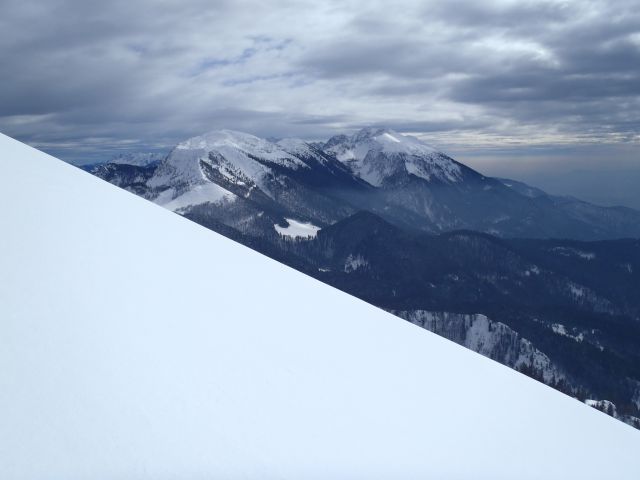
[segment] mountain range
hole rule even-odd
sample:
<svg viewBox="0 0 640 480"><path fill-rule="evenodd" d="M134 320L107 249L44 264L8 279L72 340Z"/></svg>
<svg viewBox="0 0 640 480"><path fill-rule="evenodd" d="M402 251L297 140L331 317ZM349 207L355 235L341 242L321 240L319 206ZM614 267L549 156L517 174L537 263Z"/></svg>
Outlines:
<svg viewBox="0 0 640 480"><path fill-rule="evenodd" d="M569 197L554 196L514 180L487 177L417 139L385 128L366 128L352 135L337 135L325 142L308 142L298 139L268 140L229 130L216 131L181 142L162 159L137 154L132 162L119 160L88 167L89 172L349 293L514 368L640 428L640 240L640 212L622 207L602 207Z"/></svg>
<svg viewBox="0 0 640 480"><path fill-rule="evenodd" d="M533 358L542 366L546 360L532 345L483 315L437 314L421 311L407 316L409 323L30 147L0 134L0 196L3 233L0 237L0 453L0 478L27 480L90 479L331 479L352 478L517 480L637 480L640 476L640 432L542 384L417 326L441 331L457 330L455 340L488 356L517 349L522 360ZM587 403L616 415L612 402L590 398ZM352 257L347 271L364 274L363 261ZM314 232L311 228L295 224L286 229L288 234Z"/></svg>

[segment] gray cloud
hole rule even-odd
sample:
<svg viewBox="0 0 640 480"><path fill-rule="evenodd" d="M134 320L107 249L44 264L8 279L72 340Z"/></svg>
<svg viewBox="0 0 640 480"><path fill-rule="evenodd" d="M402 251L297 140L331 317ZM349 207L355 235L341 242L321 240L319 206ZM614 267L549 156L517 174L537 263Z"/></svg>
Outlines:
<svg viewBox="0 0 640 480"><path fill-rule="evenodd" d="M4 0L0 22L0 130L60 156L78 161L94 161L121 150L166 148L180 140L215 128L235 128L267 136L301 136L314 139L367 124L386 124L454 150L513 151L516 145L524 158L544 145L553 148L640 143L640 15L634 1L495 1L449 0L389 2L377 1L326 2L181 0L88 2L80 0L52 0L32 2ZM634 149L611 149L630 157Z"/></svg>

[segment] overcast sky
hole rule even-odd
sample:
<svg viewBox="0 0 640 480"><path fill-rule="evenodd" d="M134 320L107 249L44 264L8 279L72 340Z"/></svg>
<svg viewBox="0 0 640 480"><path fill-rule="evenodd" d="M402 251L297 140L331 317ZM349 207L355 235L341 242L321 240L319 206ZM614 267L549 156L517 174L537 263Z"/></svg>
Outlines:
<svg viewBox="0 0 640 480"><path fill-rule="evenodd" d="M314 140L367 125L385 125L424 138L473 166L496 173L532 169L637 168L640 139L640 9L637 1L413 1L250 1L174 0L170 1L0 0L0 131L66 159L88 161L105 158L120 150L166 149L180 140L217 128L231 128L265 136L299 136Z"/></svg>

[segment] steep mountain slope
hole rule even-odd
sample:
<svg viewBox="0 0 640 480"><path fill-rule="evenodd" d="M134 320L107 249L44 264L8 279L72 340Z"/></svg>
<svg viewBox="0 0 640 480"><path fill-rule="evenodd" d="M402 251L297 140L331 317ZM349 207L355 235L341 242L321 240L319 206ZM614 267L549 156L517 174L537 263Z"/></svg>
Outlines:
<svg viewBox="0 0 640 480"><path fill-rule="evenodd" d="M92 173L167 207L186 213L189 208L209 204L209 216L252 235L265 236L277 225L287 227L286 218L320 227L327 226L360 210L372 211L391 223L402 228L433 233L462 229L481 231L504 237L600 239L640 237L640 212L629 209L599 207L572 199L550 196L512 181L507 182L487 177L461 164L417 139L386 129L364 129L352 136L338 135L322 145L291 138L273 142L245 133L223 130L190 139L180 144L160 163L143 166L118 163L94 167ZM256 221L259 215L267 215L269 221Z"/></svg>
<svg viewBox="0 0 640 480"><path fill-rule="evenodd" d="M91 165L83 167L86 171L103 179L115 185L141 196L146 197L149 195L149 188L147 183L154 174L159 164L153 163L143 166L108 162L103 164Z"/></svg>
<svg viewBox="0 0 640 480"><path fill-rule="evenodd" d="M530 372L537 371L542 381L549 383L561 380L567 382L566 374L556 366L544 353L539 350L528 340L522 337L514 330L502 323L493 321L484 315L478 314L459 314L447 312L433 312L420 310L398 311L391 312L410 322L440 335L481 354L520 371Z"/></svg>
<svg viewBox="0 0 640 480"><path fill-rule="evenodd" d="M617 211L598 207L592 208L585 202L572 209L557 202L545 201L517 188L510 188L500 180L487 177L455 161L443 153L413 137L402 135L392 130L383 128L367 128L349 137L344 135L333 137L323 147L325 151L334 155L360 177L379 188L378 193L381 202L368 208L392 223L402 226L409 226L430 232L439 232L457 229L470 229L510 237L601 239L640 236L640 212L627 211L623 214ZM406 218L402 213L408 210L413 218Z"/></svg>
<svg viewBox="0 0 640 480"><path fill-rule="evenodd" d="M515 191L532 199L538 204L547 208L551 208L561 213L573 223L591 225L592 236L601 239L605 239L612 235L620 238L629 237L637 238L638 234L633 227L639 223L638 211L625 207L604 207L596 205L571 197L550 195L542 190L524 183L507 179L497 179Z"/></svg>
<svg viewBox="0 0 640 480"><path fill-rule="evenodd" d="M294 271L10 139L0 136L1 200L20 206L1 212L5 233L0 239L0 265L7 281L0 287L0 361L1 477L22 479L85 478L333 478L344 476L427 478L530 479L603 478L636 479L640 471L634 455L640 447L638 432L527 378Z"/></svg>
<svg viewBox="0 0 640 480"><path fill-rule="evenodd" d="M212 217L236 227L245 222L247 231L257 234L263 233L259 218L265 215L269 220L267 230L273 230L275 225L286 225L285 218L295 218L308 221L321 226L332 223L354 211L350 205L339 198L342 191L347 195L365 190L369 187L354 176L339 162L313 146L298 140L284 140L276 144L245 133L223 130L190 139L178 145L158 167L147 183L149 190L146 197L162 205L180 205L181 211L207 203ZM228 192L223 195L214 194L207 200L206 191ZM230 208L240 212L233 219L229 215ZM227 201L221 209L220 201L223 197Z"/></svg>
<svg viewBox="0 0 640 480"><path fill-rule="evenodd" d="M436 181L446 183L456 183L462 180L462 170L461 165L435 149L413 137L402 135L390 129L378 128L366 128L350 137L342 135L333 137L327 141L323 148L327 152L332 154L338 159L348 165L351 170L370 184L376 186L383 186L399 176L413 175L428 181Z"/></svg>
<svg viewBox="0 0 640 480"><path fill-rule="evenodd" d="M166 158L166 154L151 152L129 152L131 153L117 155L108 161L103 163L81 165L82 169L111 183L141 196L147 196L149 189L147 183L154 173L161 161Z"/></svg>

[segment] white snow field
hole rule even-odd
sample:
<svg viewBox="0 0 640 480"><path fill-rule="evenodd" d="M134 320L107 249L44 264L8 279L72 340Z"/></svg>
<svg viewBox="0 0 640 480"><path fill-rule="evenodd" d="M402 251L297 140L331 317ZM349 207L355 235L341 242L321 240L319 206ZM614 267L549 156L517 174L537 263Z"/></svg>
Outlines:
<svg viewBox="0 0 640 480"><path fill-rule="evenodd" d="M640 432L520 374L284 266L170 212L0 134L0 296L0 478L9 480L90 479L391 479L640 479Z"/></svg>
<svg viewBox="0 0 640 480"><path fill-rule="evenodd" d="M275 230L280 234L292 238L296 238L300 237L304 238L315 237L320 229L321 228L309 223L301 222L288 218L284 218L288 223L288 227L282 227L278 225L274 225Z"/></svg>

